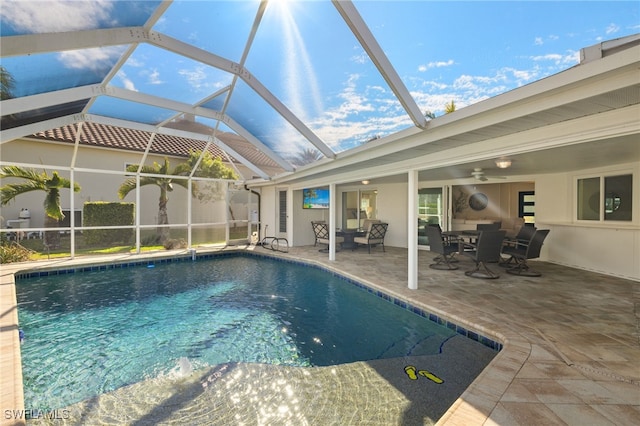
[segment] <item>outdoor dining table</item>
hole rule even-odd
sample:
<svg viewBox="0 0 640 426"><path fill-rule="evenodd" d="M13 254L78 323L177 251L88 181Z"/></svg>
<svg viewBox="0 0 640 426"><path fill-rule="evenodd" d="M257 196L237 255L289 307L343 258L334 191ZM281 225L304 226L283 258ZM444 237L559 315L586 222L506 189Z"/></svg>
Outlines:
<svg viewBox="0 0 640 426"><path fill-rule="evenodd" d="M443 237L447 237L452 241L457 240L459 248L458 252L463 253L465 245L468 246L473 246L479 235L482 231L474 230L464 230L460 231L446 231L442 232Z"/></svg>
<svg viewBox="0 0 640 426"><path fill-rule="evenodd" d="M366 233L359 229L343 229L336 231L336 236L341 236L345 239L342 244L342 248L347 249L353 249L357 246L353 239L357 236L363 235Z"/></svg>

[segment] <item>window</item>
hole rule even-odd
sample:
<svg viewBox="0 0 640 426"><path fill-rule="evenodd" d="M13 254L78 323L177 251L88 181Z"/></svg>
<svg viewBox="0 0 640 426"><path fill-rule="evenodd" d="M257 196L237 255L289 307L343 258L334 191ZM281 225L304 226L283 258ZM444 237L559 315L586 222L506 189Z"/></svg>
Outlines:
<svg viewBox="0 0 640 426"><path fill-rule="evenodd" d="M535 191L520 191L519 194L519 205L518 203L519 212L518 216L524 219L526 224L535 224Z"/></svg>
<svg viewBox="0 0 640 426"><path fill-rule="evenodd" d="M359 190L357 191L348 191L342 193L342 229L358 229L362 227L365 219L377 219L377 190Z"/></svg>
<svg viewBox="0 0 640 426"><path fill-rule="evenodd" d="M279 226L278 233L287 233L287 191L279 191L279 220L278 222Z"/></svg>
<svg viewBox="0 0 640 426"><path fill-rule="evenodd" d="M626 175L603 176L578 179L577 184L577 220L612 221L632 221L632 204L633 196L632 187L633 181L631 173Z"/></svg>
<svg viewBox="0 0 640 426"><path fill-rule="evenodd" d="M418 245L428 245L429 243L426 234L426 227L430 225L439 225L444 228L444 206L443 187L437 187L435 188L422 188L418 190Z"/></svg>

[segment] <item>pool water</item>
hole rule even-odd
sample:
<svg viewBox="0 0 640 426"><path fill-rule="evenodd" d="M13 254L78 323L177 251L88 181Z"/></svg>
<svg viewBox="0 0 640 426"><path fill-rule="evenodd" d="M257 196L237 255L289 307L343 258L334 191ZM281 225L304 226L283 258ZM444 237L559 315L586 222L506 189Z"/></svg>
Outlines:
<svg viewBox="0 0 640 426"><path fill-rule="evenodd" d="M322 366L386 358L437 354L446 341L457 333L373 295L341 278L316 268L261 258L240 256L214 259L51 276L18 280L16 284L19 320L26 339L21 347L26 408L56 409L147 379L230 362L257 363L296 366Z"/></svg>

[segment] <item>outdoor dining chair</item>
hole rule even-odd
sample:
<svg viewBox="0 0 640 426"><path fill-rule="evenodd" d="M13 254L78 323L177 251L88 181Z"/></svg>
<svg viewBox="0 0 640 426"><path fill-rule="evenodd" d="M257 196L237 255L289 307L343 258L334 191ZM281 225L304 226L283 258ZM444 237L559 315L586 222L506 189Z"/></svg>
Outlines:
<svg viewBox="0 0 640 426"><path fill-rule="evenodd" d="M498 231L483 231L479 233L477 240L475 244L464 244L464 249L462 254L471 258L475 263L475 269L466 271L465 275L476 278L493 279L499 278L500 275L488 268L487 263L496 263L500 260L500 256L506 231L500 230Z"/></svg>
<svg viewBox="0 0 640 426"><path fill-rule="evenodd" d="M502 264L508 264L511 260L515 261L515 265L507 269L508 273L522 276L535 277L541 276L541 273L531 269L527 262L527 260L538 258L540 254L544 241L551 230L546 229L542 230L536 230L529 241L519 241L514 245L507 245L502 248L502 253L511 257L507 261Z"/></svg>
<svg viewBox="0 0 640 426"><path fill-rule="evenodd" d="M431 251L440 254L433 259L435 263L430 264L429 267L433 269L446 270L454 270L458 269L458 266L452 264L454 255L458 252L459 248L457 241L453 243L449 238L443 238L440 226L426 226L425 229Z"/></svg>

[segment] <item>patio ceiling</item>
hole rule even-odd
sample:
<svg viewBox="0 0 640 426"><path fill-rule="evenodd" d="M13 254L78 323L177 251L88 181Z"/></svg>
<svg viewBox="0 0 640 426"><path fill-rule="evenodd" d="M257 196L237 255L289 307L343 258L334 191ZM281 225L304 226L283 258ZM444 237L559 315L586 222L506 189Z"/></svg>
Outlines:
<svg viewBox="0 0 640 426"><path fill-rule="evenodd" d="M34 8L48 8L53 2L25 2L4 0L1 31L2 66L16 80L11 99L2 100L2 143L78 123L90 122L199 141L216 147L266 181L298 171L301 178L312 174L319 178L342 172L348 174L362 168L409 161L413 158L615 109L638 103L638 85L613 88L582 98L490 121L485 125L434 137L426 136L427 143L399 145L397 141L419 135L437 135L451 123L485 110L486 99L453 114L428 121L424 116L425 104L418 99L425 94L409 88L413 76L390 61L407 54L404 46L389 45L388 32L364 20L386 10L398 29L411 17L397 12L398 3L335 1L329 2L223 1L182 2L153 1L56 2L49 19L35 26L30 20ZM273 167L267 168L229 146L220 135L231 135L252 144ZM366 84L348 86L348 95L370 100L367 109L355 103L327 109L328 99L345 96L344 77L366 79ZM425 178L468 176L470 163L461 159L455 167L433 167L420 173ZM424 2L408 5L422 12L441 9ZM621 137L609 143L625 146L630 142ZM620 149L610 149L621 156L638 154ZM144 84L133 76L145 76ZM523 158L518 163L523 165L531 162Z"/></svg>

